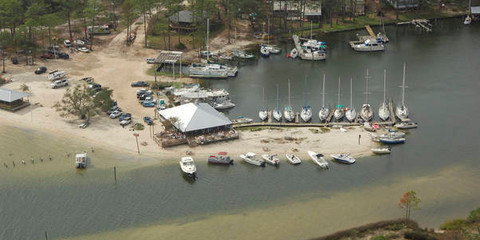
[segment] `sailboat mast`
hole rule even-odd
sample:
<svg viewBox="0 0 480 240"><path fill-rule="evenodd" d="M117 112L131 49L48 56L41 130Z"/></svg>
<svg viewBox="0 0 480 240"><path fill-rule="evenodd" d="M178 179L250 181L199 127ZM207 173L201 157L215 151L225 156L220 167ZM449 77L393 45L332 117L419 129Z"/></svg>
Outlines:
<svg viewBox="0 0 480 240"><path fill-rule="evenodd" d="M209 18L207 18L207 30L206 43L207 59L207 64L209 60L209 49L208 51L209 47L208 49L209 43Z"/></svg>
<svg viewBox="0 0 480 240"><path fill-rule="evenodd" d="M322 96L322 107L326 106L324 105L325 93L325 73L323 76L323 81Z"/></svg>
<svg viewBox="0 0 480 240"><path fill-rule="evenodd" d="M276 87L277 85L277 113L279 110L279 86L277 83Z"/></svg>
<svg viewBox="0 0 480 240"><path fill-rule="evenodd" d="M369 78L368 68L367 70L366 75L365 79L366 77L366 93L365 91L366 100L365 104L368 104L368 93L369 95L368 88L368 80L370 77Z"/></svg>
<svg viewBox="0 0 480 240"><path fill-rule="evenodd" d="M340 103L339 105L340 99L340 78L339 76L338 87L338 95L337 104L337 108L339 108Z"/></svg>
<svg viewBox="0 0 480 240"><path fill-rule="evenodd" d="M264 109L266 109L265 104L264 91L265 90L263 87L262 92L262 96Z"/></svg>
<svg viewBox="0 0 480 240"><path fill-rule="evenodd" d="M290 79L288 79L288 96L289 106L291 106L290 93Z"/></svg>
<svg viewBox="0 0 480 240"><path fill-rule="evenodd" d="M405 104L404 100L405 94L405 75L406 65L404 62L403 74L402 89L402 106L406 105Z"/></svg>
<svg viewBox="0 0 480 240"><path fill-rule="evenodd" d="M384 95L383 102L385 105L386 101L386 69L384 69Z"/></svg>
<svg viewBox="0 0 480 240"><path fill-rule="evenodd" d="M350 108L353 109L353 99L352 101L353 89L352 91L353 87L353 80L352 77L350 82L351 82L350 86L351 84L350 91Z"/></svg>
<svg viewBox="0 0 480 240"><path fill-rule="evenodd" d="M267 38L268 36L267 41L267 45L269 45L270 33L270 27L269 18L267 18L267 29L268 33Z"/></svg>

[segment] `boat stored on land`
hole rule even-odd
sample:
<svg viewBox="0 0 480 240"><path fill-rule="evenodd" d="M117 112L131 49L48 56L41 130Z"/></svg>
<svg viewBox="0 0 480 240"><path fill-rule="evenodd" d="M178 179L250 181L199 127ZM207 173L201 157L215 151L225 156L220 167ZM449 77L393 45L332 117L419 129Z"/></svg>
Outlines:
<svg viewBox="0 0 480 240"><path fill-rule="evenodd" d="M209 156L208 161L208 163L213 164L224 165L228 165L233 164L233 159L232 159L228 156L226 152L220 152L216 155L213 155Z"/></svg>
<svg viewBox="0 0 480 240"><path fill-rule="evenodd" d="M241 50L236 50L232 53L235 57L243 59L249 59L254 58L254 55L253 54L249 54Z"/></svg>
<svg viewBox="0 0 480 240"><path fill-rule="evenodd" d="M286 157L289 162L294 165L300 164L301 163L301 159L295 155L293 154L286 154Z"/></svg>
<svg viewBox="0 0 480 240"><path fill-rule="evenodd" d="M352 164L356 162L355 158L351 157L350 154L332 154L331 157L338 162L346 164Z"/></svg>
<svg viewBox="0 0 480 240"><path fill-rule="evenodd" d="M196 167L194 161L192 157L188 157L182 157L180 161L179 162L182 172L188 175L195 175L196 171Z"/></svg>
<svg viewBox="0 0 480 240"><path fill-rule="evenodd" d="M240 155L240 159L241 158L246 162L253 165L258 166L264 167L266 162L256 156L256 154L252 152L248 152L248 153Z"/></svg>
<svg viewBox="0 0 480 240"><path fill-rule="evenodd" d="M75 167L78 168L83 169L87 167L87 156L86 152L82 153L77 153L75 156Z"/></svg>
<svg viewBox="0 0 480 240"><path fill-rule="evenodd" d="M308 154L311 158L314 163L322 168L327 169L328 169L328 162L322 157L325 155L311 151L308 151Z"/></svg>
<svg viewBox="0 0 480 240"><path fill-rule="evenodd" d="M391 152L391 148L387 147L383 148L373 148L371 149L373 153L380 155L383 154L390 154Z"/></svg>
<svg viewBox="0 0 480 240"><path fill-rule="evenodd" d="M265 161L266 162L272 165L279 165L280 163L280 161L278 157L278 154L263 154L262 157Z"/></svg>

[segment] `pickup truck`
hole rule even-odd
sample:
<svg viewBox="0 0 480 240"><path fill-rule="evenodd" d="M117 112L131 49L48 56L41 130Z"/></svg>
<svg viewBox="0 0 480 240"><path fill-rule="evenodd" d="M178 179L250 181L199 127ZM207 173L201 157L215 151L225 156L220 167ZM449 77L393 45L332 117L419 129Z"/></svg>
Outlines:
<svg viewBox="0 0 480 240"><path fill-rule="evenodd" d="M57 80L52 83L51 82L51 86L50 84L51 88L53 88L53 89L65 86L68 86L68 81L67 79L63 79L61 80Z"/></svg>

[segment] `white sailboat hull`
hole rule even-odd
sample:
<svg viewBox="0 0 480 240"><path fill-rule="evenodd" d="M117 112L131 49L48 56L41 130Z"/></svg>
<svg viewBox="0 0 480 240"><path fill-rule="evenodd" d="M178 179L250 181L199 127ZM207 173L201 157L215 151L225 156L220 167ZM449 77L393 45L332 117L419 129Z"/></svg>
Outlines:
<svg viewBox="0 0 480 240"><path fill-rule="evenodd" d="M396 115L400 120L408 118L408 108L405 106L401 106L396 108Z"/></svg>
<svg viewBox="0 0 480 240"><path fill-rule="evenodd" d="M309 122L312 118L312 112L310 108L307 109L303 108L300 114L301 119L305 122Z"/></svg>
<svg viewBox="0 0 480 240"><path fill-rule="evenodd" d="M373 112L369 104L364 104L362 107L361 113L360 115L363 120L368 122L368 121L372 120L373 116Z"/></svg>
<svg viewBox="0 0 480 240"><path fill-rule="evenodd" d="M340 120L344 117L344 113L343 109L337 108L336 110L335 108L334 117L336 120Z"/></svg>
<svg viewBox="0 0 480 240"><path fill-rule="evenodd" d="M274 110L272 114L274 119L275 119L275 120L280 122L282 118L282 114L281 113L279 110Z"/></svg>
<svg viewBox="0 0 480 240"><path fill-rule="evenodd" d="M259 111L259 118L263 121L265 121L268 117L268 112L266 110L263 110Z"/></svg>
<svg viewBox="0 0 480 240"><path fill-rule="evenodd" d="M384 103L380 106L378 115L381 120L385 121L389 119L390 112L389 111L388 107L386 103Z"/></svg>
<svg viewBox="0 0 480 240"><path fill-rule="evenodd" d="M320 121L326 121L328 117L329 113L329 109L327 108L322 108L319 112L319 117Z"/></svg>
<svg viewBox="0 0 480 240"><path fill-rule="evenodd" d="M347 110L345 113L345 115L347 119L349 122L353 122L355 119L357 115L357 114L356 110L352 108L352 109Z"/></svg>

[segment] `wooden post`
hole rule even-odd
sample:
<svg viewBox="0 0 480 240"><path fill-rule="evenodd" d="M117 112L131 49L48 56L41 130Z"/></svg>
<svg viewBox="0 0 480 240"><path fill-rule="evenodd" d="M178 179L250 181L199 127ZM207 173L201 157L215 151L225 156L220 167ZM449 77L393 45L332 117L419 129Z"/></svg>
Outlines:
<svg viewBox="0 0 480 240"><path fill-rule="evenodd" d="M48 234L49 233L45 232L45 240L48 240Z"/></svg>
<svg viewBox="0 0 480 240"><path fill-rule="evenodd" d="M117 181L116 174L116 166L114 166L114 180L116 185L116 179Z"/></svg>

